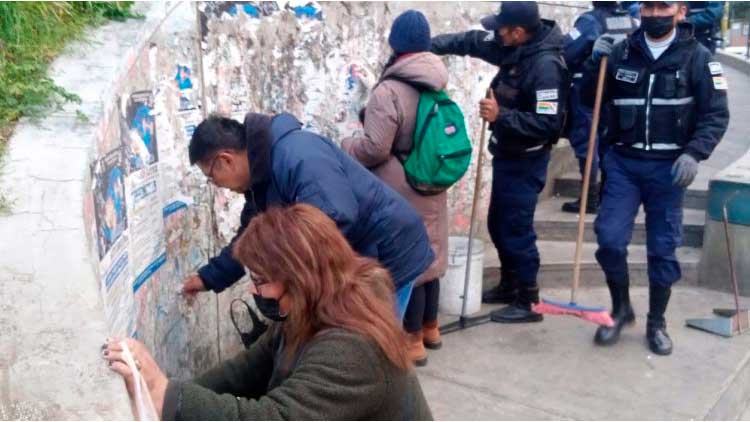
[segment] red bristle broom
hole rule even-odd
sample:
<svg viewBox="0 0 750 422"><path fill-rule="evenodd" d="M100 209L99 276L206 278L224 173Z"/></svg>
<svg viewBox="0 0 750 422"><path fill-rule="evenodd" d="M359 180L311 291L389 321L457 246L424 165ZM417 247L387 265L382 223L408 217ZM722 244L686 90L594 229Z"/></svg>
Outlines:
<svg viewBox="0 0 750 422"><path fill-rule="evenodd" d="M533 304L533 309L536 313L559 315L571 315L601 325L610 327L615 324L606 308L581 306L576 303L576 292L580 277L580 265L585 224L584 216L587 205L590 177L598 125L599 121L604 82L606 74L607 60L606 55L600 61L593 115L588 141L588 145L583 184L581 193L575 256L573 280L570 303L559 302L543 299L537 304Z"/></svg>

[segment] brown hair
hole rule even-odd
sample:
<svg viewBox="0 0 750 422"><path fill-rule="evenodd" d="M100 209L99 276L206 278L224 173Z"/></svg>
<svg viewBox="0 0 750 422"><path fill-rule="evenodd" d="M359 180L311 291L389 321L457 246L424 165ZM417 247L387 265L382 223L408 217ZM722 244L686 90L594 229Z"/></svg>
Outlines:
<svg viewBox="0 0 750 422"><path fill-rule="evenodd" d="M406 338L395 312L393 284L389 272L372 259L362 257L353 250L332 219L315 207L304 204L298 204L285 208L272 208L254 218L234 246L234 257L264 280L283 282L292 304L287 319L283 326L288 360L292 357L302 345L325 328L343 328L360 334L375 342L395 366L406 369L412 365L407 353Z"/></svg>

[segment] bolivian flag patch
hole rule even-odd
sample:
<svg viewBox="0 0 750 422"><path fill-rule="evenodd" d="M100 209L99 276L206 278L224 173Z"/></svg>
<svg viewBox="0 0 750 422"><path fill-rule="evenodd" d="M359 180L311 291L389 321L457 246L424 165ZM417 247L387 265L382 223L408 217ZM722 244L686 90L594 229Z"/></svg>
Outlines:
<svg viewBox="0 0 750 422"><path fill-rule="evenodd" d="M558 108L558 103L549 101L538 101L536 104L536 113L541 114L556 115Z"/></svg>
<svg viewBox="0 0 750 422"><path fill-rule="evenodd" d="M713 84L715 89L718 90L727 90L728 86L726 78L723 76L713 76Z"/></svg>

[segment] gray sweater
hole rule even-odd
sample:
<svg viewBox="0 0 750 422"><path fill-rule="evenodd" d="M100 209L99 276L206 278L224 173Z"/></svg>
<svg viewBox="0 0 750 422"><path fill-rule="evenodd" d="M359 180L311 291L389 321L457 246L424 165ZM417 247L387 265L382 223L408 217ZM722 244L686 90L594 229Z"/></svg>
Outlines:
<svg viewBox="0 0 750 422"><path fill-rule="evenodd" d="M283 369L281 355L283 349L280 325L271 328L249 349L191 382L169 382L163 408L162 420L432 420L432 415L414 371L404 371L394 366L376 344L361 335L342 329L331 329L322 331L305 345L294 359L290 369Z"/></svg>

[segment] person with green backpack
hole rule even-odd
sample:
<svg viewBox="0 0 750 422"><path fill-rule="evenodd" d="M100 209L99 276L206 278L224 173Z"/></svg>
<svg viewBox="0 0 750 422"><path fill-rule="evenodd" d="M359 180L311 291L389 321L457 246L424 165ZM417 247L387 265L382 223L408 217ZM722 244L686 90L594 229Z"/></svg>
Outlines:
<svg viewBox="0 0 750 422"><path fill-rule="evenodd" d="M448 78L448 71L440 58L429 52L431 39L429 23L423 14L409 9L394 20L388 40L393 53L371 95L364 112L364 134L343 140L342 149L351 155L409 201L422 217L435 255L435 261L417 280L404 317L404 325L409 337L409 355L417 365L427 364L427 354L425 347L435 349L441 346L437 317L439 290L439 279L447 271L448 235L448 215L446 190L463 176L469 166L472 150L461 111L444 92Z"/></svg>

